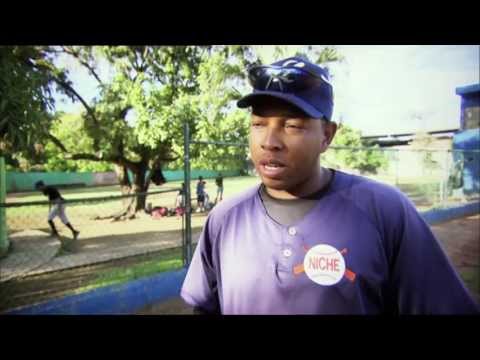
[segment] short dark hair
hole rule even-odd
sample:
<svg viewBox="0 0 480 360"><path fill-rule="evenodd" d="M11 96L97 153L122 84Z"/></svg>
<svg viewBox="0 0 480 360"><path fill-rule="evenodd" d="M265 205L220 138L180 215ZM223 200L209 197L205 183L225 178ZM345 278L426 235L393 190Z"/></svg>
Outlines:
<svg viewBox="0 0 480 360"><path fill-rule="evenodd" d="M40 180L41 181L37 181L35 184L35 188L38 188L42 186L45 186L44 182Z"/></svg>
<svg viewBox="0 0 480 360"><path fill-rule="evenodd" d="M203 178L204 177L200 176L199 175L198 180L203 180Z"/></svg>

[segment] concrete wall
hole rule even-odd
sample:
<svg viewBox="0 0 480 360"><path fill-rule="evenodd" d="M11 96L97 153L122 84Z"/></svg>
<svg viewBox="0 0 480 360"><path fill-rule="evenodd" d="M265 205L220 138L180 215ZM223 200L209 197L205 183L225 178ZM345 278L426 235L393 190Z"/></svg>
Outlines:
<svg viewBox="0 0 480 360"><path fill-rule="evenodd" d="M30 191L34 190L34 184L41 179L46 185L53 184L59 185L82 184L85 186L94 186L94 178L93 173L88 172L82 173L78 173L74 172L70 173L64 172L7 172L6 177L7 193L14 192Z"/></svg>
<svg viewBox="0 0 480 360"><path fill-rule="evenodd" d="M68 185L73 187L90 186L117 185L118 181L115 172L103 172L99 173L85 172L7 172L6 179L7 193L30 191L34 191L34 184L41 179L46 185ZM201 176L206 179L210 178L214 178L218 175L218 171L206 170L191 170L191 177L192 181ZM179 181L183 180L184 176L183 170L169 171L162 171L167 181ZM221 172L224 177L240 176L240 170L230 170ZM131 180L131 174L129 174Z"/></svg>

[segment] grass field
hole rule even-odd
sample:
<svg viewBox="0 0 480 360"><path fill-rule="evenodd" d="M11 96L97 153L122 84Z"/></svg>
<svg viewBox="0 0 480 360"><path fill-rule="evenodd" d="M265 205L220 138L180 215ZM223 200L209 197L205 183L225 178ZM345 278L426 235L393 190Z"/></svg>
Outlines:
<svg viewBox="0 0 480 360"><path fill-rule="evenodd" d="M98 221L92 219L96 216L103 216L118 212L123 208L122 199L110 200L101 200L104 197L121 195L119 186L104 187L69 189L61 191L63 197L68 200L89 199L98 199L98 201L90 201L83 203L68 204L66 212L71 222L81 228L90 227L98 228ZM30 229L48 230L46 219L48 212L47 198L36 191L31 193L11 194L7 195L7 203L15 203L41 201L45 201L45 205L38 205L7 208L7 226L10 233ZM257 177L234 177L224 179L224 198L234 195L259 182ZM150 195L147 199L147 203L152 203L152 206L165 206L169 208L174 207L177 191ZM151 186L149 191L153 191L179 188L182 182L178 181L158 186ZM216 187L214 179L207 179L206 190L213 202L216 195ZM191 182L191 193L194 198L196 189L196 180ZM140 224L135 224L139 232L143 231ZM192 206L196 207L196 201L192 201Z"/></svg>
<svg viewBox="0 0 480 360"><path fill-rule="evenodd" d="M96 273L96 276L90 281L73 291L73 294L77 294L92 290L96 288L112 285L119 284L168 271L179 269L183 266L182 255L182 247L176 247L163 250L158 252L156 256L143 262L136 263L129 267L119 266L115 267Z"/></svg>
<svg viewBox="0 0 480 360"><path fill-rule="evenodd" d="M68 189L61 190L62 196L69 200L88 199L120 195L120 186L103 186L99 187ZM399 186L405 193L409 194L418 195L422 194L426 195L437 194L439 187L439 183L436 179L427 177L421 178L403 178L399 179ZM224 197L234 195L259 182L259 178L254 176L224 178ZM25 193L13 193L7 195L7 203L46 201L46 197L38 192L27 192ZM182 181L173 181L160 186L151 185L149 191L154 191L178 188L181 186ZM213 200L216 194L216 187L214 179L206 179L206 190L212 200ZM378 181L393 185L395 185L396 178L389 176L384 176L376 175L369 177ZM173 205L175 196L174 192L154 196L164 199L168 199ZM197 178L191 180L191 193L194 198L195 195ZM14 215L17 208L11 209Z"/></svg>
<svg viewBox="0 0 480 360"><path fill-rule="evenodd" d="M104 187L69 189L62 190L62 195L68 200L91 199L98 199L98 201L92 201L68 204L66 213L73 225L79 227L83 237L97 236L117 234L122 234L124 225L117 223L116 227L112 227L110 222L100 222L94 218L119 213L125 206L121 199L111 200L100 199L105 197L120 195L120 186L109 186ZM9 233L34 229L44 231L49 231L46 219L48 212L47 198L38 192L10 194L7 197L7 203L12 203L40 201L44 201L45 205L15 207L7 209L7 225ZM410 197L420 211L428 210L438 205L439 195L439 185L430 178L416 179L406 179L402 179L398 187ZM224 178L224 199L232 196L258 183L260 178L252 176ZM154 206L165 206L169 208L174 207L177 191L151 195L146 200ZM134 223L129 223L127 233L132 234L131 228L134 227L139 234L145 231L154 231L156 227L147 221L138 221ZM150 191L180 188L182 181L175 181L159 186L151 186ZM214 179L206 179L206 190L213 202L216 195L216 187ZM394 185L395 179L375 175L376 180ZM191 195L195 197L197 179L192 179L191 186ZM179 229L178 222L173 224L173 228L165 222L166 230ZM194 219L195 226L204 224L201 219ZM56 219L59 228L63 228L58 219ZM196 208L196 201L192 200L192 206Z"/></svg>
<svg viewBox="0 0 480 360"><path fill-rule="evenodd" d="M88 187L65 189L61 190L62 195L67 199L80 199L112 196L121 195L120 188L117 184L112 186ZM231 195L243 190L254 184L259 182L259 178L252 176L244 176L240 177L232 177L224 179L224 195ZM46 197L42 194L38 192L25 192L23 193L15 193L7 194L7 203L24 202L45 201ZM160 186L152 185L148 188L150 192L172 188L179 188L183 181L172 181ZM206 189L210 196L214 197L216 193L215 179L205 179L206 183ZM192 179L191 184L191 193L195 195L197 179ZM170 195L172 199L174 197Z"/></svg>

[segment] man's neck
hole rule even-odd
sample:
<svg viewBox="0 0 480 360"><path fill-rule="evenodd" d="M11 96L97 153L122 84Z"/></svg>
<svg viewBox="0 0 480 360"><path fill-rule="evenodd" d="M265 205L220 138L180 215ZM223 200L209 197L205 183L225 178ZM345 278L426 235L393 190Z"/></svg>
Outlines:
<svg viewBox="0 0 480 360"><path fill-rule="evenodd" d="M296 186L295 188L287 190L278 190L269 188L265 186L266 193L272 197L278 199L293 199L304 198L323 189L324 187L328 185L331 179L332 175L331 170L321 167L319 167L314 176L311 177L306 181Z"/></svg>

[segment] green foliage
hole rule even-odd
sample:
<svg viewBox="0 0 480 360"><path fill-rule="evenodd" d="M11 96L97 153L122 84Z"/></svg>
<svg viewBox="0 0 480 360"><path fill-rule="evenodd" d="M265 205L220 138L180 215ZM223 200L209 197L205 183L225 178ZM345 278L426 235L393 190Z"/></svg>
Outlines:
<svg viewBox="0 0 480 360"><path fill-rule="evenodd" d="M137 103L146 103L144 107L137 107L137 125L135 132L140 140L145 144L152 146L161 142L167 143L172 152L179 155L183 153L183 125L186 120L190 124L191 139L205 141L246 142L248 129L247 124L247 114L235 108L235 100L240 97L240 93L235 90L235 86L241 86L244 76L244 66L245 58L240 55L249 51L243 47L218 46L208 50L202 57L201 61L198 65L195 80L197 90L193 93L187 89L177 89L175 98L170 101L166 101L171 91L166 86L151 90L148 100L141 91L136 94ZM222 170L243 167L246 156L246 149L240 148L211 145L191 145L192 168L208 168ZM179 156L176 160L168 164L168 168L183 168L183 157ZM251 57L250 53L247 58Z"/></svg>
<svg viewBox="0 0 480 360"><path fill-rule="evenodd" d="M379 169L386 169L388 165L388 159L386 154L381 151L378 145L372 147L369 143L361 140L361 132L352 128L345 124L341 124L332 142L332 146L355 148L363 147L368 149L359 149L355 150L347 149L329 149L322 157L322 162L330 166L341 168L357 169L362 173L376 174Z"/></svg>
<svg viewBox="0 0 480 360"><path fill-rule="evenodd" d="M21 83L20 89L26 92L25 100L36 96L44 101L42 109L53 104L47 95L53 86L76 102L80 102L85 110L80 114L74 115L60 114L46 116L46 112L36 111L37 124L42 124L42 136L34 154L30 153L23 156L27 162L43 164L46 170L95 171L110 170L114 164L144 173L148 168L183 168L183 123L190 122L191 138L195 140L246 143L248 139L248 114L244 111L236 109L235 101L250 90L245 78L245 68L252 64L261 62L253 47L245 45L223 46L60 46L54 47L48 46L32 48L36 57L34 71L39 74L38 83L34 89L41 89L43 96L33 95L26 83ZM192 168L231 169L244 167L248 149L244 147L230 147L215 145L191 145ZM98 84L98 95L94 100L84 99L75 91L74 85L69 79L72 63L87 69L89 74ZM302 53L319 62L341 61L341 57L333 47L277 47L275 56L291 56ZM20 133L27 138L37 133L29 128L20 128ZM107 64L109 76L101 76L99 63ZM61 57L69 61L56 62Z"/></svg>
<svg viewBox="0 0 480 360"><path fill-rule="evenodd" d="M328 63L333 62L340 62L344 60L344 58L334 46L290 45L276 45L258 46L259 45L253 47L256 51L262 63L270 63L284 58L296 56L303 56L318 64L328 67Z"/></svg>
<svg viewBox="0 0 480 360"><path fill-rule="evenodd" d="M134 161L147 160L165 163L181 155L183 120L194 121L197 117L194 109L190 102L189 96L198 90L197 76L199 66L208 48L184 46L174 47L107 47L103 49L105 55L112 63L117 73L112 82L103 86L99 101L94 105L101 125L88 123L87 128L91 137L96 136L105 157L116 157L121 152ZM128 112L135 115L131 121L125 120Z"/></svg>
<svg viewBox="0 0 480 360"><path fill-rule="evenodd" d="M163 272L177 269L182 267L183 263L182 258L182 253L181 248L172 248L170 249L162 250L153 259L144 261L128 267L114 267L108 270L99 273L94 280L75 291L77 294L97 288L111 285L124 283Z"/></svg>
<svg viewBox="0 0 480 360"><path fill-rule="evenodd" d="M52 110L53 100L50 88L51 79L47 71L41 68L37 68L34 64L50 64L50 58L42 51L41 47L27 46L0 46L0 154L17 152L25 156L36 156L35 144L41 139L52 118L47 110Z"/></svg>
<svg viewBox="0 0 480 360"><path fill-rule="evenodd" d="M79 114L59 114L58 119L51 128L51 133L58 139L68 148L74 148L80 152L93 152L93 140L87 133L84 126L85 120ZM45 156L44 171L63 171L94 172L113 171L113 164L106 162L95 162L84 160L74 160L68 159L62 151L56 146L52 142L48 142L45 148Z"/></svg>
<svg viewBox="0 0 480 360"><path fill-rule="evenodd" d="M241 81L244 73L244 69L238 58L231 58L228 53L220 52L206 59L200 68L199 80L200 92L195 98L193 102L197 109L198 120L195 126L195 136L197 140L234 143L248 143L248 114L236 108L235 102L239 99L240 94L234 90L235 84ZM247 154L247 147L224 146L218 145L193 145L192 150L192 168L208 168L219 170L244 168Z"/></svg>

